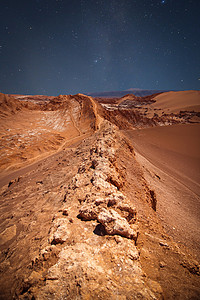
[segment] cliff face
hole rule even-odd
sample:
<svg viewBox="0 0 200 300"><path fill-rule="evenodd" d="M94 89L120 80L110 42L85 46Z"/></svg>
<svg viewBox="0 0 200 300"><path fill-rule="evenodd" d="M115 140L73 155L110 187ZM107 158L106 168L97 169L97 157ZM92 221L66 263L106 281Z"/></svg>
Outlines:
<svg viewBox="0 0 200 300"><path fill-rule="evenodd" d="M92 98L81 95L61 96L48 102L49 111L57 112L61 102L62 109L58 112L65 118L70 112L76 139L70 140L65 137L67 143L51 155L15 172L15 179L1 187L0 262L1 277L0 282L0 299L61 299L185 299L198 298L200 294L199 283L199 265L187 248L173 240L164 229L157 208L160 198L145 179L144 165L138 163L132 144L117 127L98 114L98 105ZM159 183L161 179L158 174L147 171ZM87 136L83 131L88 129Z"/></svg>

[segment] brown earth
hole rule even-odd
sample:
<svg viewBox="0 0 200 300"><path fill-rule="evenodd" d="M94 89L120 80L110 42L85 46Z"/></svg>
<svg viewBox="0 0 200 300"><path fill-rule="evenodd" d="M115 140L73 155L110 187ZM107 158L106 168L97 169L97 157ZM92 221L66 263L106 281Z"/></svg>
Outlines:
<svg viewBox="0 0 200 300"><path fill-rule="evenodd" d="M192 105L196 107L193 112L188 109L190 100L196 90L182 93L184 100L180 106L179 95L168 93L168 101L165 94L151 96L142 98L128 95L120 99L95 99L82 95L51 97L44 96L0 95L1 130L1 141L0 214L0 299L200 299L199 278L200 274L198 261L200 252L199 227L199 124L198 97ZM163 96L168 103L169 113L166 109L157 99ZM176 105L176 111L172 110Z"/></svg>
<svg viewBox="0 0 200 300"><path fill-rule="evenodd" d="M1 148L2 150L0 156L0 169L3 173L7 170L24 166L24 162L30 164L30 162L55 152L62 148L66 144L72 143L82 137L90 135L95 129L96 119L93 108L93 103L90 98L82 95L74 96L60 96L38 104L38 96L35 97L35 103L31 102L15 100L14 98L0 94L1 119L0 128ZM16 99L20 99L18 95Z"/></svg>
<svg viewBox="0 0 200 300"><path fill-rule="evenodd" d="M157 206L157 212L167 230L176 240L181 242L194 250L199 251L200 240L199 236L200 220L200 186L199 182L200 174L200 141L199 136L200 128L200 124L184 124L172 126L158 127L134 131L125 131L125 133L131 140L137 153L137 158L143 167L145 175L149 183L159 196L160 200Z"/></svg>

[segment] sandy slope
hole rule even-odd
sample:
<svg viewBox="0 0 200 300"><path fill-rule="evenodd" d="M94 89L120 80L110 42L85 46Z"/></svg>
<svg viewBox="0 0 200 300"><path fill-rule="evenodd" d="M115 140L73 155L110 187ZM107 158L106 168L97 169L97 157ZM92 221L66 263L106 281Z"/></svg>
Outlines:
<svg viewBox="0 0 200 300"><path fill-rule="evenodd" d="M155 97L156 103L151 106L154 108L159 108L163 110L167 110L169 114L171 112L176 113L180 111L194 111L192 110L199 112L200 110L200 91L196 91L188 90L190 91L170 92L163 93Z"/></svg>
<svg viewBox="0 0 200 300"><path fill-rule="evenodd" d="M193 124L191 125L178 125L145 129L125 132L130 138L135 148L139 154L138 159L145 168L149 170L146 174L150 183L156 190L158 197L158 212L173 236L190 246L195 244L195 248L199 250L200 238L199 240L200 214L200 186L199 182L200 174L200 142L199 138L200 124Z"/></svg>
<svg viewBox="0 0 200 300"><path fill-rule="evenodd" d="M200 174L200 141L199 136L200 128L200 124L196 124L186 125L181 125L165 126L132 131L131 134L135 147L142 154L149 160L158 167L159 167L169 173L180 181L190 189L194 191L195 193L200 194L200 186L199 182Z"/></svg>

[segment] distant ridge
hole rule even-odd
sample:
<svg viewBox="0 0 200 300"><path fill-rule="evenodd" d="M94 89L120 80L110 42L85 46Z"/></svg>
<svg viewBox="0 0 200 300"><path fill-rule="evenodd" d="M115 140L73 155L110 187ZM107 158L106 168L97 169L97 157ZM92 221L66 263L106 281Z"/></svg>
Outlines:
<svg viewBox="0 0 200 300"><path fill-rule="evenodd" d="M104 92L88 93L87 95L94 97L122 97L126 95L126 94L130 94L130 92L132 93L136 96L141 97L150 95L158 93L167 92L169 91L167 90L152 90L142 89L132 88L127 90L121 91L116 91Z"/></svg>

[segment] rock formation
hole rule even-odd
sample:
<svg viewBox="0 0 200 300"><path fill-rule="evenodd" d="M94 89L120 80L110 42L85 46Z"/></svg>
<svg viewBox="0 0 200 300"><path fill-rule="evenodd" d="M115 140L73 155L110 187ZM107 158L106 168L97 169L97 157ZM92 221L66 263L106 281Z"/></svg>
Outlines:
<svg viewBox="0 0 200 300"><path fill-rule="evenodd" d="M120 138L114 126L106 122L103 126L102 130L98 133L96 142L85 156L84 162L80 166L77 174L73 177L66 193L66 199L54 218L49 234L49 245L40 250L40 256L33 259L33 271L25 281L26 291L19 299L24 299L33 297L37 299L73 299L77 298L84 299L114 299L127 297L133 299L143 298L148 299L161 298L162 288L157 284L156 292L147 284L145 275L140 264L139 254L136 244L138 233L136 210L134 206L134 200L130 201L120 190L124 184L124 179L118 168L116 160L116 152L121 143ZM57 259L55 264L45 271L45 279L41 275L42 268L38 268L39 262L45 261L56 252ZM76 218L80 219L74 232L73 228Z"/></svg>
<svg viewBox="0 0 200 300"><path fill-rule="evenodd" d="M6 173L7 184L1 185L1 198L0 265L1 276L0 281L0 299L150 299L197 299L200 294L199 285L199 265L188 249L174 241L166 232L161 222L157 209L159 205L159 196L146 180L144 172L148 172L149 176L156 178L158 186L163 181L159 174L153 174L137 162L135 151L130 141L116 125L118 120L111 122L114 115L110 114L106 107L101 106L92 98L80 94L73 96L61 96L47 100L39 97L32 107L25 109L37 112L38 106L42 107L40 113L54 114L62 120L66 120L64 127L66 133L62 135L66 144L61 147L57 145L55 152L27 167L15 172L15 179ZM140 126L146 122L144 118L134 119ZM129 96L123 101L140 101ZM123 129L126 119L119 118ZM49 123L52 129L54 119L50 118ZM20 103L20 109L24 110L24 103ZM61 134L61 129L56 128L56 132ZM155 119L147 124L151 127ZM126 124L131 124L131 117ZM29 95L28 102L32 101ZM124 106L131 103L125 102ZM149 105L150 99L146 99ZM140 116L136 111L135 115Z"/></svg>

